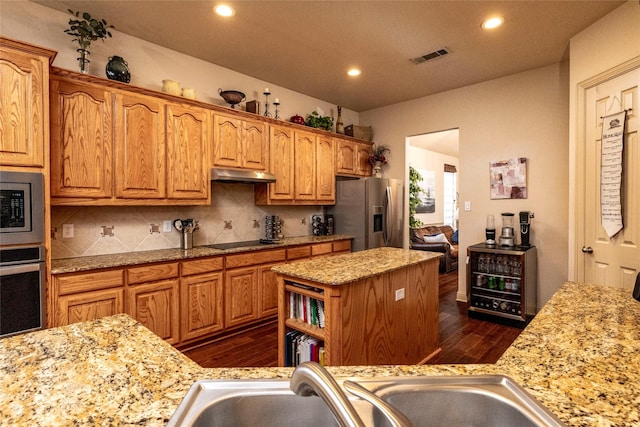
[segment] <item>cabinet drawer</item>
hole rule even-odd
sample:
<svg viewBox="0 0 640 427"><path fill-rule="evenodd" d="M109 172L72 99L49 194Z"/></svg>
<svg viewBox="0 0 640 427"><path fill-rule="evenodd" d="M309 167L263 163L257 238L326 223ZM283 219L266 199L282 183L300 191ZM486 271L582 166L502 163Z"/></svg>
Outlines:
<svg viewBox="0 0 640 427"><path fill-rule="evenodd" d="M285 261L285 249L278 249L276 250L272 250L258 251L234 255L226 255L226 267L227 269L274 262Z"/></svg>
<svg viewBox="0 0 640 427"><path fill-rule="evenodd" d="M55 275L54 280L58 288L58 295L63 295L94 290L123 286L123 270L98 271L94 271L86 273L63 275Z"/></svg>
<svg viewBox="0 0 640 427"><path fill-rule="evenodd" d="M350 252L351 250L351 240L342 240L338 241L334 241L332 245L333 245L333 252Z"/></svg>
<svg viewBox="0 0 640 427"><path fill-rule="evenodd" d="M315 244L311 246L311 256L317 256L329 254L332 252L332 242L329 242L325 243Z"/></svg>
<svg viewBox="0 0 640 427"><path fill-rule="evenodd" d="M165 279L178 277L178 263L166 263L164 264L146 265L139 267L131 268L127 269L128 284L136 284L150 282Z"/></svg>
<svg viewBox="0 0 640 427"><path fill-rule="evenodd" d="M295 260L303 258L309 258L311 255L311 246L301 246L287 249L287 261Z"/></svg>
<svg viewBox="0 0 640 427"><path fill-rule="evenodd" d="M222 270L224 266L224 258L220 256L221 257L210 258L206 258L182 262L182 276L187 276L197 274L209 273L210 272Z"/></svg>

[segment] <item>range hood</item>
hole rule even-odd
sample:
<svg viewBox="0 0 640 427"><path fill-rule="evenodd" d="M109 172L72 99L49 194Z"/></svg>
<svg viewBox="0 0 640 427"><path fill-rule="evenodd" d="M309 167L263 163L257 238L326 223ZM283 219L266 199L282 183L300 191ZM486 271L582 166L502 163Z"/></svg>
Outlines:
<svg viewBox="0 0 640 427"><path fill-rule="evenodd" d="M276 176L270 173L258 171L234 169L212 168L210 172L211 177L211 181L233 183L272 183L276 181Z"/></svg>

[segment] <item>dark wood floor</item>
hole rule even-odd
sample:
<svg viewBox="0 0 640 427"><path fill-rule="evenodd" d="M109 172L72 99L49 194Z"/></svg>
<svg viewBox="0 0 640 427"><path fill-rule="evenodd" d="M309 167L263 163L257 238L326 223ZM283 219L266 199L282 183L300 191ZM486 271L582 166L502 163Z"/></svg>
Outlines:
<svg viewBox="0 0 640 427"><path fill-rule="evenodd" d="M495 363L521 332L520 328L468 317L465 304L456 302L458 277L457 272L440 275L439 283L440 339L442 351L427 363L432 364L458 364ZM186 355L204 367L270 367L277 366L277 325L275 321L255 329L203 346L183 351Z"/></svg>

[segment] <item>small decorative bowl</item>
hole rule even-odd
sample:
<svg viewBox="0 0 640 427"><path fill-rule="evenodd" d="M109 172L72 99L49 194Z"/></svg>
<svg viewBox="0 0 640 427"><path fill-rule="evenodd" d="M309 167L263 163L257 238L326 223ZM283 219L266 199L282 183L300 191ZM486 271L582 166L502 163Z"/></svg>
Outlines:
<svg viewBox="0 0 640 427"><path fill-rule="evenodd" d="M229 104L231 105L231 108L235 108L235 105L241 102L245 99L245 94L241 92L233 90L227 90L223 91L219 88L218 92L223 99Z"/></svg>

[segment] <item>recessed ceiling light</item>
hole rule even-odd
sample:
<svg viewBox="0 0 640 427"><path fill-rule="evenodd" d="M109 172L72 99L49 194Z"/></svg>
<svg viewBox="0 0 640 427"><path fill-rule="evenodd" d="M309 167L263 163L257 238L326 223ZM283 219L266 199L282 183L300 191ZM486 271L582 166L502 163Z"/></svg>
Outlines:
<svg viewBox="0 0 640 427"><path fill-rule="evenodd" d="M486 30L488 30L496 28L500 26L504 23L504 18L500 16L496 17L493 17L486 20L482 23L482 28Z"/></svg>
<svg viewBox="0 0 640 427"><path fill-rule="evenodd" d="M214 7L214 12L220 16L226 17L230 17L235 15L235 11L231 6L224 4L219 4Z"/></svg>
<svg viewBox="0 0 640 427"><path fill-rule="evenodd" d="M353 69L349 69L347 73L348 75L353 77L358 76L361 74L361 70L356 68L351 68Z"/></svg>

